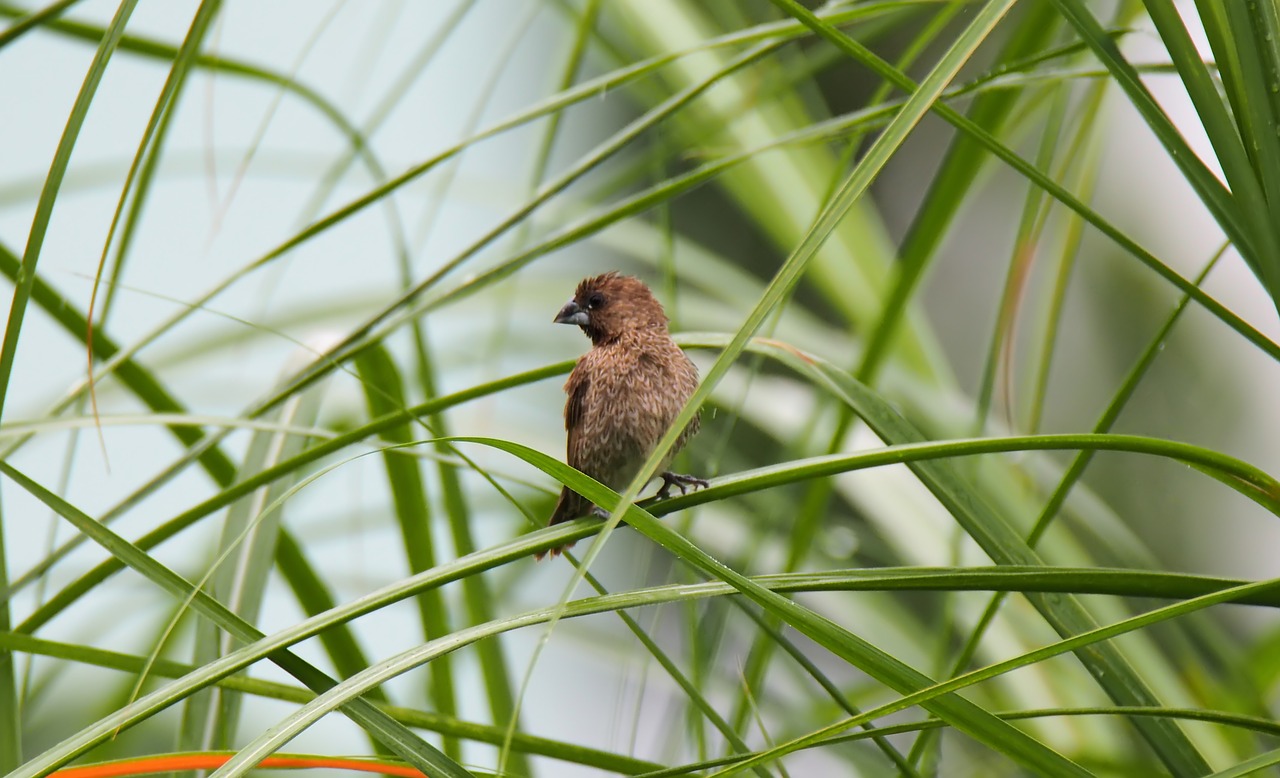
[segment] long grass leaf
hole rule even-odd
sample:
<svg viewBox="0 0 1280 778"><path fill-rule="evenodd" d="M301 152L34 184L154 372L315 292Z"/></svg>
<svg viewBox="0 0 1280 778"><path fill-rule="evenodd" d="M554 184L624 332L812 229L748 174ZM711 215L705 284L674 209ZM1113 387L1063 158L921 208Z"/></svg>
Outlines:
<svg viewBox="0 0 1280 778"><path fill-rule="evenodd" d="M417 460L399 455L389 448L382 457L409 570L413 575L435 567L437 557L432 530L432 514L427 503L426 490ZM376 418L406 407L403 379L389 353L382 347L363 353L356 363L364 384L366 403L371 417ZM455 688L453 663L446 657L431 666L428 696L442 715L455 716L459 707ZM444 597L437 589L419 595L417 605L424 639L429 640L449 634L451 621ZM405 445L411 441L408 423L383 430L380 438L393 445ZM455 759L461 757L457 740L449 738L444 741L445 752Z"/></svg>
<svg viewBox="0 0 1280 778"><path fill-rule="evenodd" d="M775 593L722 564L635 505L625 507L627 521L688 564L712 578L728 584L837 656L895 689L906 692L932 684L927 677L826 618ZM1018 762L1047 775L1089 775L1083 769L1018 730L1012 729L962 697L949 697L933 701L931 710L960 730ZM449 643L461 639L463 633L456 633L448 639L403 654L348 682L352 686L334 693L328 702L319 697L309 711L301 711L240 753L244 756L227 765L227 775L235 774L288 741L336 701L367 686L374 685L456 646ZM625 499L591 479L544 454L506 440L472 438L471 442L491 446L520 457L614 514L622 512ZM502 630L549 620L562 611L572 613L572 605L562 604L527 615L528 622L518 619L500 622Z"/></svg>
<svg viewBox="0 0 1280 778"><path fill-rule="evenodd" d="M1080 36L1112 74L1132 104L1167 151L1170 160L1177 166L1206 207L1253 268L1265 281L1266 275L1260 271L1258 261L1261 256L1275 252L1274 236L1244 218L1237 201L1244 193L1232 194L1214 175L1193 151L1178 130L1141 81L1138 74L1085 5L1077 0L1051 0Z"/></svg>
<svg viewBox="0 0 1280 778"><path fill-rule="evenodd" d="M11 381L24 318L36 279L37 266L57 198L80 131L109 62L117 47L126 25L136 5L136 0L123 0L117 10L110 26L102 37L71 110L54 154L36 206L7 317L3 340L0 344L0 416L2 416ZM9 652L0 650L0 770L10 770L22 761L22 714L19 704L15 665ZM0 511L0 591L7 590L9 580L3 539L5 528ZM0 630L8 630L12 623L9 599L0 600Z"/></svg>
<svg viewBox="0 0 1280 778"><path fill-rule="evenodd" d="M59 514L117 558L175 597L189 599L192 607L241 641L250 642L262 638L263 634L205 593L124 539L4 462L0 462L0 472ZM367 701L355 699L343 707L343 712L398 755L425 772L456 778L471 778L471 774ZM115 726L104 731L100 728L87 736L65 740L10 773L8 778L34 778L64 764L118 730ZM272 655L272 661L317 693L334 686L336 682L314 666L288 651Z"/></svg>

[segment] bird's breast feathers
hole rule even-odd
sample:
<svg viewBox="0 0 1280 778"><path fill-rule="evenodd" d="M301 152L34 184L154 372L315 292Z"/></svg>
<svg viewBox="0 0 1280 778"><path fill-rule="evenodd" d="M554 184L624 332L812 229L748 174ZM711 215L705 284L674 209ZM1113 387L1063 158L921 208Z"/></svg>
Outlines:
<svg viewBox="0 0 1280 778"><path fill-rule="evenodd" d="M570 430L570 460L592 460L608 452L607 458L645 458L672 423L697 386L697 369L668 337L665 343L623 343L597 346L581 357L567 383L566 423ZM685 443L686 434L677 446Z"/></svg>

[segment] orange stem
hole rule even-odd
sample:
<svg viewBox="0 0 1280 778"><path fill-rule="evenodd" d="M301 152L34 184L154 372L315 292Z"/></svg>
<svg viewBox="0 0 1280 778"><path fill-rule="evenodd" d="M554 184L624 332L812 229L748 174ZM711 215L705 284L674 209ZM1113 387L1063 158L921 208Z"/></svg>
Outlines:
<svg viewBox="0 0 1280 778"><path fill-rule="evenodd" d="M196 753L192 754L178 754L130 759L66 768L52 773L53 778L116 778L184 770L215 769L227 763L234 754ZM377 773L400 778L425 778L419 770L405 765L369 760L348 758L277 755L265 758L259 763L258 768L274 769L328 768Z"/></svg>

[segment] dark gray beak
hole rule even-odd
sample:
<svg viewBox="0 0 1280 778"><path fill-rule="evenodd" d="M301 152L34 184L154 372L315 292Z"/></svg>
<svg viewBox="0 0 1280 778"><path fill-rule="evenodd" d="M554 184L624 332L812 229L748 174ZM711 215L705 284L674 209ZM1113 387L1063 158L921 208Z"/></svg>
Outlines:
<svg viewBox="0 0 1280 778"><path fill-rule="evenodd" d="M554 322L564 324L577 325L583 327L587 326L589 321L587 312L578 305L574 300L569 300L555 317Z"/></svg>

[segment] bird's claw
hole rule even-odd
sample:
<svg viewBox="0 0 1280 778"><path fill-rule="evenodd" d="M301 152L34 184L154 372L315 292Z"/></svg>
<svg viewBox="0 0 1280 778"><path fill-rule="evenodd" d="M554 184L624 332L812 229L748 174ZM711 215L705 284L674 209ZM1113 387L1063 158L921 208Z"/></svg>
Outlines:
<svg viewBox="0 0 1280 778"><path fill-rule="evenodd" d="M660 474L663 484L655 496L659 499L667 499L672 485L679 487L681 495L686 494L688 489L706 488L710 485L707 480L694 476L676 473L668 471Z"/></svg>

